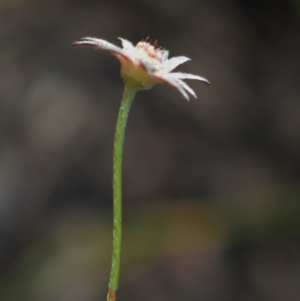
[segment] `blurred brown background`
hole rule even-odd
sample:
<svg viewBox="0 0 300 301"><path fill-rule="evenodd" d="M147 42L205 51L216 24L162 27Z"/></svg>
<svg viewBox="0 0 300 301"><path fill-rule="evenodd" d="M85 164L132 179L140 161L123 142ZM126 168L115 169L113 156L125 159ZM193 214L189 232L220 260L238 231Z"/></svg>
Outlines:
<svg viewBox="0 0 300 301"><path fill-rule="evenodd" d="M1 0L0 5L0 301L88 301L105 300L109 275L112 232L112 213L111 172L114 129L123 87L118 60L106 53L85 48L71 48L71 43L81 37L90 36L102 38L114 43L114 38L119 36L136 42L148 36L155 39L175 56L184 55L194 60L180 67L181 71L202 75L211 81L211 86L189 81L198 96L198 101L186 102L177 92L164 85L137 94L129 117L124 156L124 246L121 279L118 300L227 301L300 301L300 182L300 1L235 0L134 0L62 1Z"/></svg>

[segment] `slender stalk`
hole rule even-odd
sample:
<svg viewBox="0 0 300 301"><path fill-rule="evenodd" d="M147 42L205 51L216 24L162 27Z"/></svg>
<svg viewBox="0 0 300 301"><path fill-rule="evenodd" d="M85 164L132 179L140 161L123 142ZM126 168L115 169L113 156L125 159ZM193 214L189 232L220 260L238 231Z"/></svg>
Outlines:
<svg viewBox="0 0 300 301"><path fill-rule="evenodd" d="M113 221L113 242L112 261L108 295L107 296L107 301L115 301L118 287L120 267L122 232L122 162L124 139L125 131L128 115L134 96L138 89L135 85L125 84L124 94L122 99L117 122L115 136L114 145L113 168L113 207L114 205L113 214L114 214Z"/></svg>

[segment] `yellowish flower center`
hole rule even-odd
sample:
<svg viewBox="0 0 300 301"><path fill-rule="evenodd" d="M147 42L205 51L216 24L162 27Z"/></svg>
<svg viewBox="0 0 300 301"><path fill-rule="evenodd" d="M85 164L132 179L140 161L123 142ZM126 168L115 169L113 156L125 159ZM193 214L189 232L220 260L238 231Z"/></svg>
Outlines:
<svg viewBox="0 0 300 301"><path fill-rule="evenodd" d="M122 65L121 70L121 74L125 81L130 82L138 86L142 89L148 89L152 87L156 83L156 79L152 75L155 71L159 70L163 62L163 58L161 50L155 46L147 42L143 41L138 43L134 49L133 61L127 60L121 57L120 60Z"/></svg>
<svg viewBox="0 0 300 301"><path fill-rule="evenodd" d="M148 89L152 87L156 82L156 81L141 64L139 65L132 64L132 62L123 60L121 62L121 74L124 80L127 82L140 87L140 89Z"/></svg>

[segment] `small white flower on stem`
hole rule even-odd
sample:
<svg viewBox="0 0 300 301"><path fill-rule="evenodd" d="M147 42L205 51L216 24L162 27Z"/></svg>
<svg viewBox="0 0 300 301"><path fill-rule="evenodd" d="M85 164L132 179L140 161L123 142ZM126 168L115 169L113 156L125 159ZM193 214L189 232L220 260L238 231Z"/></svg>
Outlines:
<svg viewBox="0 0 300 301"><path fill-rule="evenodd" d="M172 72L177 66L191 60L188 58L183 56L175 57L168 59L169 52L157 46L156 42L152 44L146 40L140 42L135 46L130 42L121 38L117 39L122 42L123 49L104 40L90 37L85 37L73 43L73 45L78 46L78 45L89 46L93 48L105 50L111 53L119 59L121 63L121 74L125 81L138 85L142 89L148 89L157 83L162 83L170 85L179 91L185 99L189 100L188 92L195 98L197 98L195 93L182 79L189 79L198 80L210 84L208 80L201 76L177 72Z"/></svg>

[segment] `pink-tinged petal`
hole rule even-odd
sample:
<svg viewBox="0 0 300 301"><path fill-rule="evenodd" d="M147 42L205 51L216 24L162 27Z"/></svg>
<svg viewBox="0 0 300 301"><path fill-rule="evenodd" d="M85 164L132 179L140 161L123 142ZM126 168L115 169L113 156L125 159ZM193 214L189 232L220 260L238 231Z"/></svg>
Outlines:
<svg viewBox="0 0 300 301"><path fill-rule="evenodd" d="M95 38L87 37L81 39L71 44L74 46L88 46L93 48L98 49L104 50L109 52L116 56L119 60L124 59L128 61L132 61L131 57L122 49L104 40Z"/></svg>
<svg viewBox="0 0 300 301"><path fill-rule="evenodd" d="M176 72L172 73L170 73L174 76L179 79L185 79L198 80L210 85L210 83L206 78L199 76L191 74Z"/></svg>
<svg viewBox="0 0 300 301"><path fill-rule="evenodd" d="M165 61L163 64L163 69L161 70L165 73L168 73L175 69L175 68L181 64L186 63L184 62L190 61L190 59L186 57L182 56L178 57L175 57Z"/></svg>
<svg viewBox="0 0 300 301"><path fill-rule="evenodd" d="M122 49L104 40L95 38L87 37L83 38L82 38L72 44L72 45L77 46L82 46L80 45L86 46L90 46L94 48L98 48L104 50L118 52L122 50Z"/></svg>
<svg viewBox="0 0 300 301"><path fill-rule="evenodd" d="M121 38L117 38L116 40L120 41L122 43L123 49L129 50L133 50L135 48L132 43L125 39Z"/></svg>
<svg viewBox="0 0 300 301"><path fill-rule="evenodd" d="M154 76L158 83L159 82L165 84L167 84L178 90L183 96L187 101L189 101L189 97L185 90L184 89L181 84L182 81L173 77L168 74L163 75L161 74L157 74L159 75L154 75Z"/></svg>

